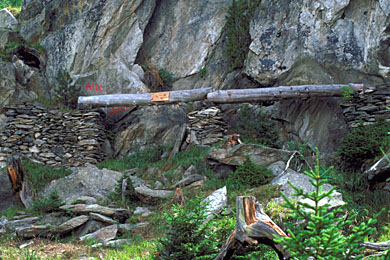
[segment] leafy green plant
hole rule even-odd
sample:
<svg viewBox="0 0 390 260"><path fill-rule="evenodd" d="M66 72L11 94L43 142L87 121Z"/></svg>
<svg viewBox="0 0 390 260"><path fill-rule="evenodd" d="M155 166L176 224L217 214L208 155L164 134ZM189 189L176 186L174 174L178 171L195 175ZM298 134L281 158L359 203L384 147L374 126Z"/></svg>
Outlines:
<svg viewBox="0 0 390 260"><path fill-rule="evenodd" d="M236 171L229 174L227 182L228 183L228 187L233 189L238 188L244 186L258 186L266 184L270 182L274 176L273 177L272 171L265 166L259 166L253 163L247 155L245 161L241 165L237 167Z"/></svg>
<svg viewBox="0 0 390 260"><path fill-rule="evenodd" d="M171 89L173 84L174 78L173 79L174 74L169 72L164 69L160 69L159 68L158 73L165 86L169 88L167 89Z"/></svg>
<svg viewBox="0 0 390 260"><path fill-rule="evenodd" d="M315 170L303 172L312 179L310 181L315 189L313 192L306 193L299 189L290 182L289 183L294 190L294 196L304 198L305 202L301 200L293 201L282 193L282 195L285 201L284 206L291 210L293 218L298 221L297 225L288 224L288 237L275 238L275 242L284 243L284 248L289 250L291 259L306 259L310 257L314 257L314 259L325 259L329 260L344 259L352 259L353 255L357 259L363 259L364 255L362 253L364 248L359 246L363 242L364 238L374 232L372 226L377 220L378 215L371 219L369 219L367 223L363 222L358 226L353 225L353 217L347 218L343 216L337 216L344 211L340 208L333 210L328 210L330 205L321 203L321 200L332 197L334 188L326 192L323 191L323 186L326 182L326 176L332 167L324 171L320 170L319 160L317 155ZM343 231L347 228L353 231L349 234L344 234Z"/></svg>
<svg viewBox="0 0 390 260"><path fill-rule="evenodd" d="M38 199L33 201L32 206L32 210L38 212L44 213L45 212L51 212L63 205L63 203L59 196L57 191L53 190L50 194L49 197L44 197L41 195Z"/></svg>
<svg viewBox="0 0 390 260"><path fill-rule="evenodd" d="M22 163L26 180L30 185L30 187L33 192L39 192L42 188L53 180L61 178L70 175L72 171L63 167L56 169L51 168L51 167L32 162L28 160L23 160Z"/></svg>
<svg viewBox="0 0 390 260"><path fill-rule="evenodd" d="M219 249L216 241L215 240L215 234L210 227L211 227L211 222L204 224L203 223L207 216L205 205L207 204L201 202L201 198L196 198L196 199L188 201L182 209L178 204L172 206L171 212L164 213L164 217L168 230L164 238L159 239L159 243L157 246L157 252L154 259L171 260L175 260L190 259L194 260L201 259L214 259Z"/></svg>
<svg viewBox="0 0 390 260"><path fill-rule="evenodd" d="M360 124L359 126L355 128L343 138L341 140L341 144L338 149L338 154L341 160L349 169L356 170L360 168L366 160L373 159L377 156L381 154L380 148L382 147L385 151L390 148L389 136L387 133L390 127L390 122L386 122L383 118L377 118L377 122L373 124L367 125Z"/></svg>
<svg viewBox="0 0 390 260"><path fill-rule="evenodd" d="M204 67L200 69L199 74L201 78L204 78L206 74L207 70L206 67Z"/></svg>
<svg viewBox="0 0 390 260"><path fill-rule="evenodd" d="M29 251L31 250L27 248L23 255L24 258L22 259L29 260L40 260L42 259L38 256L37 255L37 251L33 250Z"/></svg>
<svg viewBox="0 0 390 260"><path fill-rule="evenodd" d="M350 86L343 86L341 89L341 91L343 98L344 101L347 102L352 100L354 92L351 88Z"/></svg>
<svg viewBox="0 0 390 260"><path fill-rule="evenodd" d="M232 127L241 137L244 143L251 143L260 144L275 148L281 148L281 144L279 136L279 133L276 122L272 120L261 110L257 112L251 110L248 104L245 104L243 108L240 109L239 116L235 123Z"/></svg>
<svg viewBox="0 0 390 260"><path fill-rule="evenodd" d="M259 0L233 0L231 5L228 10L228 13L226 17L226 23L224 29L226 36L226 40L225 47L223 51L223 55L229 59L230 63L230 69L232 70L243 67L247 54L249 50L249 46L251 42L251 38L249 32L249 26L250 20L253 16L254 12L261 1Z"/></svg>
<svg viewBox="0 0 390 260"><path fill-rule="evenodd" d="M4 8L7 8L15 17L19 17L18 16L21 10L23 0L2 0L0 3L0 10Z"/></svg>
<svg viewBox="0 0 390 260"><path fill-rule="evenodd" d="M57 74L57 81L59 86L54 90L55 94L63 103L66 107L71 108L73 109L77 107L78 98L80 95L80 88L75 85L76 84L71 84L72 80L69 74L66 70L59 70Z"/></svg>

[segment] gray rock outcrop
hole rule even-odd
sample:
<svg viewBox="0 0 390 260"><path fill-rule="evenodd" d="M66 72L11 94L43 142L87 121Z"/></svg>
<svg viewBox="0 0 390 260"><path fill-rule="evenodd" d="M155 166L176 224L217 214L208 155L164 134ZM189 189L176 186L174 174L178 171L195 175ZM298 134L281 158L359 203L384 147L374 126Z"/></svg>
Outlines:
<svg viewBox="0 0 390 260"><path fill-rule="evenodd" d="M0 29L10 29L12 30L17 28L18 22L11 12L4 8L5 9L0 10Z"/></svg>
<svg viewBox="0 0 390 260"><path fill-rule="evenodd" d="M389 71L390 63L388 50L390 46L388 42L390 27L388 20L390 14L389 5L382 1L367 2L362 0L352 1L348 0L338 1L295 1L283 0L260 3L262 8L258 8L252 20L250 32L252 40L245 69L247 74L263 85L271 85L276 82L283 85L317 83L345 83L358 81L360 82L383 83L382 77L390 77Z"/></svg>
<svg viewBox="0 0 390 260"><path fill-rule="evenodd" d="M125 1L121 0L108 1L102 0L90 2L66 2L59 0L47 2L37 1L25 1L20 15L21 27L21 35L27 40L38 42L45 47L47 56L47 74L50 84L54 84L57 73L60 69L67 69L78 86L85 90L86 83L95 83L102 86L102 92L97 92L89 89L85 91L84 95L92 95L110 93L127 93L144 92L148 89L140 79L139 75L140 71L138 67L134 68L134 61L143 41L143 32L153 12L155 4L154 0Z"/></svg>
<svg viewBox="0 0 390 260"><path fill-rule="evenodd" d="M60 179L54 180L47 186L44 189L41 194L47 197L52 191L56 190L59 196L64 202L69 204L76 200L81 196L87 196L104 199L108 196L109 193L114 191L117 184L122 175L120 172L104 169L101 170L93 166L79 168L77 172Z"/></svg>
<svg viewBox="0 0 390 260"><path fill-rule="evenodd" d="M146 107L142 107L133 112L116 124L114 131L118 132L115 138L114 151L114 156L128 154L136 147L142 148L144 146L156 145L157 144L167 147L171 146L172 147L180 136L182 125L188 121L186 113L182 108L174 106L148 106Z"/></svg>

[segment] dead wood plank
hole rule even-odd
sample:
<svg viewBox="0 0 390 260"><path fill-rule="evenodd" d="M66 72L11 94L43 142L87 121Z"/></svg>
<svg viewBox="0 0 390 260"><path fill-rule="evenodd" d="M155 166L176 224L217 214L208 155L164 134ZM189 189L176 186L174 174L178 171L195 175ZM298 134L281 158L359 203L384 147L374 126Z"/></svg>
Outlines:
<svg viewBox="0 0 390 260"><path fill-rule="evenodd" d="M385 250L389 249L390 251L390 240L386 242L375 243L369 242L364 242L359 245L362 246L363 246L369 249L378 250Z"/></svg>
<svg viewBox="0 0 390 260"><path fill-rule="evenodd" d="M214 90L211 88L202 88L200 89L184 90L165 92L154 93L134 94L112 94L108 95L86 96L80 96L78 99L78 104L90 105L94 107L105 106L103 107L116 106L140 105L163 104L168 104L182 102L188 102L202 100L206 99L207 94Z"/></svg>
<svg viewBox="0 0 390 260"><path fill-rule="evenodd" d="M229 237L222 247L220 252L214 260L229 260L239 244L244 245L256 245L260 243L266 244L272 247L276 252L281 260L284 259L284 255L288 255L288 251L283 251L283 245L273 242L274 236L287 236L262 210L262 206L256 202L255 197L243 197L241 196L236 198L236 205L237 213L236 217L237 221L235 230Z"/></svg>
<svg viewBox="0 0 390 260"><path fill-rule="evenodd" d="M358 91L363 90L364 86L363 84L354 84L350 83L350 84L317 85L284 86L267 88L245 89L219 90L207 94L207 101L218 103L230 103L243 102L262 101L277 100L291 98L323 97L326 96L342 96L343 87L349 86L351 90Z"/></svg>

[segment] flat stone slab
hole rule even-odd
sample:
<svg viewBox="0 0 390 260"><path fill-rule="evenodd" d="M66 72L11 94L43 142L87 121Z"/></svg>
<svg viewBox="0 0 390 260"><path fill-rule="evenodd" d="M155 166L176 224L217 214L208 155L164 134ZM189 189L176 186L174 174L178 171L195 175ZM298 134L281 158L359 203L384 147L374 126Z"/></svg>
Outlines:
<svg viewBox="0 0 390 260"><path fill-rule="evenodd" d="M105 216L97 213L90 213L90 217L95 220L110 224L116 224L117 222L111 218Z"/></svg>
<svg viewBox="0 0 390 260"><path fill-rule="evenodd" d="M90 217L83 215L71 219L58 226L51 229L50 232L63 234L75 229L76 228L82 225L88 221Z"/></svg>
<svg viewBox="0 0 390 260"><path fill-rule="evenodd" d="M93 233L80 237L80 240L93 239L95 239L99 241L104 243L114 239L116 237L118 230L118 229L117 225L111 225L100 229Z"/></svg>
<svg viewBox="0 0 390 260"><path fill-rule="evenodd" d="M13 232L16 231L16 228L28 227L37 222L41 218L37 217L32 217L28 218L25 218L20 220L16 220L8 221L5 225L6 230Z"/></svg>
<svg viewBox="0 0 390 260"><path fill-rule="evenodd" d="M110 217L114 217L122 221L128 218L129 217L129 213L127 209L115 208L111 208L103 206L101 206L97 204L78 204L74 205L65 205L60 207L61 210L73 212L77 214L85 214L95 213Z"/></svg>

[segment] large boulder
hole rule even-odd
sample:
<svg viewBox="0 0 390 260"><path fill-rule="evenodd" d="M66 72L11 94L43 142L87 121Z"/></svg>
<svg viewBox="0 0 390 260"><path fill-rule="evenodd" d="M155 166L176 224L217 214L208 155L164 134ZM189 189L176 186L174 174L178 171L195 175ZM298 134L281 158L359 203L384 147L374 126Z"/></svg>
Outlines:
<svg viewBox="0 0 390 260"><path fill-rule="evenodd" d="M287 197L291 199L296 199L293 195L295 191L288 182L289 181L296 187L303 190L303 192L307 193L315 191L315 187L310 182L311 178L305 174L297 172L291 169L284 170L285 167L281 167L281 162L276 162L275 164L270 166L270 168L273 172L276 177L272 181L272 185L276 185L280 186L280 191L284 193ZM342 198L342 194L334 190L332 194L333 198L325 198L320 201L320 205L330 204L330 208L335 208L344 205L345 203ZM323 192L326 192L332 189L332 185L325 183L323 186ZM298 198L301 202L312 203L311 201Z"/></svg>
<svg viewBox="0 0 390 260"><path fill-rule="evenodd" d="M363 173L363 177L367 179L369 183L371 188L377 188L385 190L389 192L390 192L390 164L389 159L390 154L386 154L388 155L384 156L376 162L367 170Z"/></svg>
<svg viewBox="0 0 390 260"><path fill-rule="evenodd" d="M214 160L224 164L237 166L242 164L245 160L247 155L256 165L263 165L267 166L275 162L287 159L291 152L284 150L280 149L270 148L265 146L253 144L240 144L231 147L221 148L217 148L213 147L208 153L207 157Z"/></svg>
<svg viewBox="0 0 390 260"><path fill-rule="evenodd" d="M389 20L390 14L388 1L376 1L368 2L363 0L321 1L311 1L307 0L299 1L282 0L262 2L252 19L250 31L252 41L247 59L245 70L247 74L263 85L283 84L287 85L296 84L311 84L360 82L378 84L383 82L383 77L390 77L390 56L389 52L390 44L389 38L390 28Z"/></svg>
<svg viewBox="0 0 390 260"><path fill-rule="evenodd" d="M133 112L116 124L114 131L119 133L115 136L114 153L115 156L128 154L136 147L143 147L158 144L167 147L172 146L177 142L181 143L183 136L183 132L181 131L187 120L187 116L185 112L182 108L174 106L145 106L147 107L142 107Z"/></svg>
<svg viewBox="0 0 390 260"><path fill-rule="evenodd" d="M20 16L21 24L21 35L27 40L40 43L46 50L47 63L46 70L50 85L54 85L57 73L61 68L69 71L77 86L82 87L84 95L91 95L113 93L132 93L148 91L146 87L141 81L139 74L139 68L134 68L134 61L143 41L143 32L153 12L155 5L155 0L145 0L129 1L117 0L109 1L103 0L78 2L57 0L46 2L38 0L24 1ZM102 86L102 91L98 92L90 89L84 89L87 83L93 83Z"/></svg>
<svg viewBox="0 0 390 260"><path fill-rule="evenodd" d="M48 197L52 191L56 190L59 196L65 203L70 204L82 196L88 196L96 198L105 199L108 195L110 193L114 191L117 184L123 173L105 169L99 169L95 166L89 165L90 166L78 168L76 172L61 179L53 180L50 184L46 186L40 194Z"/></svg>

